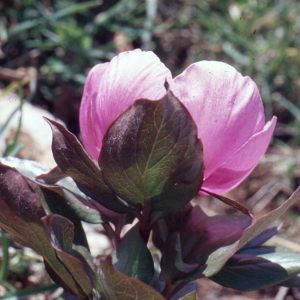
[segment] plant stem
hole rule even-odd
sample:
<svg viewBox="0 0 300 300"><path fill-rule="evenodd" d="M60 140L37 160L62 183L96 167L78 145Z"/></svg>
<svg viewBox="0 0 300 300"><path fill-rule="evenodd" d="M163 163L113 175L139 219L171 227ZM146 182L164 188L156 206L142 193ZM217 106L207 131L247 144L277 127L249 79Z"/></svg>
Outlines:
<svg viewBox="0 0 300 300"><path fill-rule="evenodd" d="M59 287L55 284L51 284L47 286L46 286L31 288L19 291L12 292L8 293L1 297L0 298L2 300L11 300L28 299L29 296L35 295L39 293L50 292L55 290Z"/></svg>
<svg viewBox="0 0 300 300"><path fill-rule="evenodd" d="M5 233L1 231L2 239L2 253L3 251L2 257L2 261L0 269L0 283L1 283L7 280L8 271L9 259L9 255L8 251L9 245L9 236Z"/></svg>
<svg viewBox="0 0 300 300"><path fill-rule="evenodd" d="M119 216L118 220L118 224L117 222L115 232L115 237L117 245L121 242L121 236L120 238L122 227L122 216Z"/></svg>
<svg viewBox="0 0 300 300"><path fill-rule="evenodd" d="M149 238L151 229L150 218L150 210L148 206L148 201L144 202L143 213L140 219L140 232L142 237L146 244L148 243Z"/></svg>

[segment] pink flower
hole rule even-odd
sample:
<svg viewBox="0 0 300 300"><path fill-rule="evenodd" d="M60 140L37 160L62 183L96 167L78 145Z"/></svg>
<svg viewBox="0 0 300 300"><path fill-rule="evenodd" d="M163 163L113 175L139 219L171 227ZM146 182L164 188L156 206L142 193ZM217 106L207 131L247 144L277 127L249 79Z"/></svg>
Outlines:
<svg viewBox="0 0 300 300"><path fill-rule="evenodd" d="M276 117L265 124L264 107L257 86L249 77L244 77L235 69L226 63L211 61L203 61L192 64L180 75L173 79L170 72L154 53L145 51L137 50L122 53L112 59L110 63L100 64L94 67L89 74L85 86L80 111L80 126L84 145L92 157L97 161L102 145L102 139L110 124L136 100L143 98L154 100L162 99L166 92L163 82L167 79L174 94L180 99L190 112L198 127L198 137L203 141L205 167L203 188L211 192L221 194L231 190L249 175L267 149L276 123Z"/></svg>

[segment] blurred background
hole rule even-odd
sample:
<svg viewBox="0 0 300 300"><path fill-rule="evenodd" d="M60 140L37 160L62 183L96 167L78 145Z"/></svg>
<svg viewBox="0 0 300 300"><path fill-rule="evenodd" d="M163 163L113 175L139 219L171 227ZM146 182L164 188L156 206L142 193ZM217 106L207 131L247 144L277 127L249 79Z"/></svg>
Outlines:
<svg viewBox="0 0 300 300"><path fill-rule="evenodd" d="M15 156L34 159L51 166L52 162L44 161L50 151L51 135L45 146L37 147L47 139L45 133L32 137L39 129L34 120L48 113L64 122L69 130L80 137L78 115L83 86L88 72L96 64L108 61L120 52L137 48L154 51L171 71L174 77L192 63L202 60L218 60L231 64L243 74L251 77L259 87L265 107L266 119L270 120L272 115L277 115L278 121L271 146L259 165L247 180L230 193L231 197L246 204L253 211L255 216L260 216L281 204L300 184L300 40L300 5L298 0L243 0L239 1L219 0L118 0L89 1L67 0L0 0L0 156ZM29 255L16 250L9 253L9 260L2 250L0 273L0 283L4 293L41 285L46 278L43 272L42 262L37 259L34 268ZM273 299L300 299L300 293L297 289L278 288L252 293L241 294L223 289L213 283L209 288L219 294L204 299ZM286 218L289 226L275 242L286 244L290 240L290 247L299 251L300 207L294 207ZM209 211L218 212L228 208L218 202L203 200ZM31 114L36 112L38 117Z"/></svg>

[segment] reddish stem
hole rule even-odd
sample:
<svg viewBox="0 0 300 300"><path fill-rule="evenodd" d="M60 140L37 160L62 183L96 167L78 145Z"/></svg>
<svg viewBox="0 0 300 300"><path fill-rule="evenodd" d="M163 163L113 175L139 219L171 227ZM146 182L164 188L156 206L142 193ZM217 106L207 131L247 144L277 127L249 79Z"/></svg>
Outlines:
<svg viewBox="0 0 300 300"><path fill-rule="evenodd" d="M142 237L146 244L147 244L149 239L151 228L152 227L150 223L151 222L150 217L150 211L148 208L148 202L146 201L143 208L143 212L140 219L140 233Z"/></svg>
<svg viewBox="0 0 300 300"><path fill-rule="evenodd" d="M120 238L122 227L122 216L119 216L117 225L116 226L115 233L115 237L117 245L121 242L121 236Z"/></svg>

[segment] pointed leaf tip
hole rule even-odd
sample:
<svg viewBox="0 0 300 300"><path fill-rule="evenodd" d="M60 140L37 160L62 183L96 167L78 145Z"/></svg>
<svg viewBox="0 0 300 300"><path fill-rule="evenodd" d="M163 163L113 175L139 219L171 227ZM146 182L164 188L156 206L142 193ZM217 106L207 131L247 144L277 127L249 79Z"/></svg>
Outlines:
<svg viewBox="0 0 300 300"><path fill-rule="evenodd" d="M250 226L244 231L240 239L231 245L220 248L210 255L207 261L207 267L204 273L206 277L210 277L218 273L232 255L242 248L255 238L264 232L273 222L277 220L295 203L300 200L300 186L294 193L293 193L289 199L284 202L281 206L262 217L258 219Z"/></svg>
<svg viewBox="0 0 300 300"><path fill-rule="evenodd" d="M200 190L219 200L228 205L241 212L252 219L252 220L256 220L255 219L253 215L249 209L247 207L236 201L227 197L217 194L211 192L204 189L202 189Z"/></svg>
<svg viewBox="0 0 300 300"><path fill-rule="evenodd" d="M115 265L115 268L119 271L131 277L137 278L149 285L153 277L154 273L154 266L152 257L150 252L140 234L140 228L138 223L132 228L127 232L121 241L116 250L118 261Z"/></svg>
<svg viewBox="0 0 300 300"><path fill-rule="evenodd" d="M80 143L74 134L68 131L62 124L48 119L48 123L50 124L53 134L52 149L54 158L58 166L63 173L73 178L79 189L85 194L108 209L120 213L129 213L133 210L124 205L114 194L104 181L101 171Z"/></svg>
<svg viewBox="0 0 300 300"><path fill-rule="evenodd" d="M82 262L72 255L72 246L74 234L74 227L70 220L58 215L46 215L46 212L42 204L40 196L36 191L31 182L15 169L4 165L0 163L0 226L20 243L35 250L43 257L52 275L57 279L57 283L65 286L82 300L88 299L88 295L92 289L92 285L85 272Z"/></svg>
<svg viewBox="0 0 300 300"><path fill-rule="evenodd" d="M242 250L229 259L221 271L211 278L214 281L224 286L244 291L248 291L260 289L283 283L300 273L300 252L293 251L280 247L256 247Z"/></svg>

